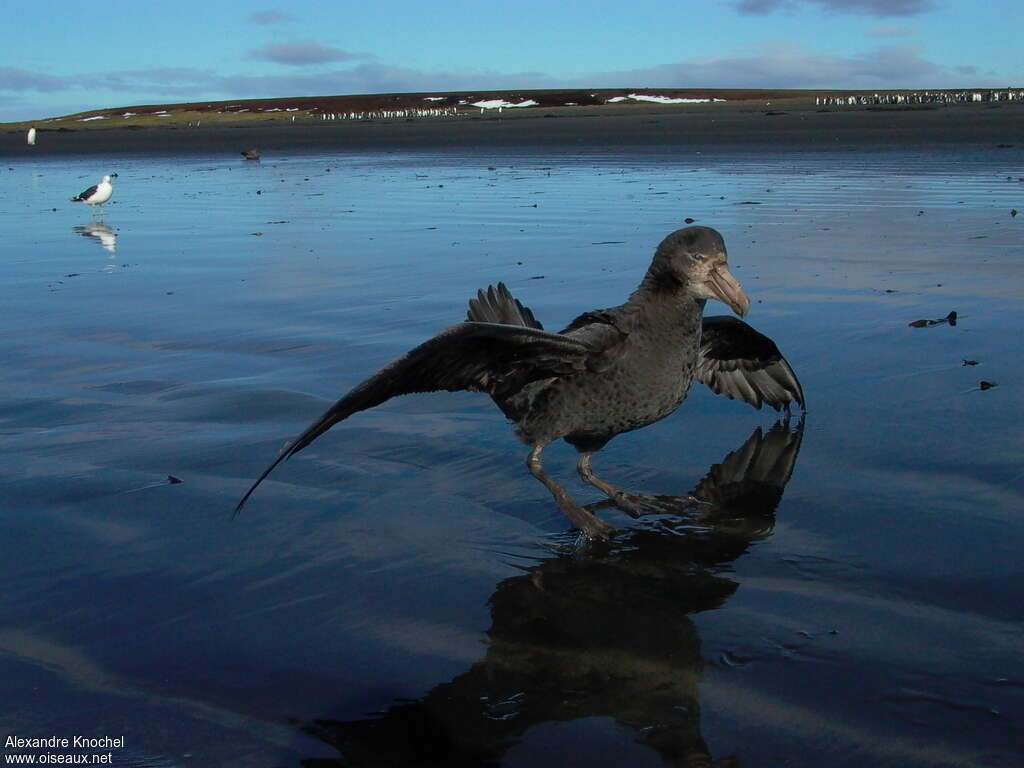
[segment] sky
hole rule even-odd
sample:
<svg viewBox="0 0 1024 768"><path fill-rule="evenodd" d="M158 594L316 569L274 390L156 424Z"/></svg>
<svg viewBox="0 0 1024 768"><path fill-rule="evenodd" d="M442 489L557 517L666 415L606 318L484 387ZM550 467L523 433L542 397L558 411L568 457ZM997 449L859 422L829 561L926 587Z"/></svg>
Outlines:
<svg viewBox="0 0 1024 768"><path fill-rule="evenodd" d="M101 108L192 101L367 93L549 88L828 88L876 91L884 88L1024 87L1024 4L1018 0L535 0L431 0L334 0L318 3L239 0L93 0L5 0L0 17L0 122L29 120Z"/></svg>

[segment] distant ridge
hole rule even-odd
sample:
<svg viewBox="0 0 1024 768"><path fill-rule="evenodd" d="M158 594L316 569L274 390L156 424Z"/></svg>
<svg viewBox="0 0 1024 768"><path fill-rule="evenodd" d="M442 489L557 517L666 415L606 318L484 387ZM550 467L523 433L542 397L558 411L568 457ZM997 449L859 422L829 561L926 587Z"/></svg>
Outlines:
<svg viewBox="0 0 1024 768"><path fill-rule="evenodd" d="M481 103L542 110L613 106L621 108L640 103L681 104L699 102L768 102L786 99L810 99L820 105L840 105L938 103L1001 100L995 93L1011 94L1010 98L1019 99L1024 90L1015 88L939 89L837 90L681 88L598 88L582 89L439 91L404 93L304 96L132 105L91 110L68 115L4 124L11 127L33 124L72 122L84 125L74 127L110 126L107 120L126 126L136 123L177 122L183 119L224 122L243 122L254 118L296 120L322 119L326 117L371 115L397 118L423 116L448 116L480 110L473 105Z"/></svg>
<svg viewBox="0 0 1024 768"><path fill-rule="evenodd" d="M368 112L428 107L460 107L471 110L474 102L498 100L514 103L533 100L537 107L547 109L571 106L598 106L607 104L609 100L634 94L649 96L664 96L675 99L740 100L784 98L812 95L819 92L792 90L712 89L690 88L604 88L600 89L433 91L405 93L305 96L187 102L164 104L134 105L99 109L46 119L54 120L122 117L126 112L131 116L155 116L161 113L256 114L284 112L310 113Z"/></svg>

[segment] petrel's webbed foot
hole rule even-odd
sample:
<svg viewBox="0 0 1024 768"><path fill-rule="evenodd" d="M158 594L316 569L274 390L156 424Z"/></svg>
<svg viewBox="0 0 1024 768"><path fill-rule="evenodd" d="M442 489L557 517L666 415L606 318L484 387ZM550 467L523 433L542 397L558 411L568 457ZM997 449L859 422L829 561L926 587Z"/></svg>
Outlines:
<svg viewBox="0 0 1024 768"><path fill-rule="evenodd" d="M593 452L585 452L580 455L577 466L578 473L583 480L604 492L615 507L635 518L650 514L678 514L704 502L692 496L661 496L631 493L618 488L602 480L595 475L591 466Z"/></svg>
<svg viewBox="0 0 1024 768"><path fill-rule="evenodd" d="M610 490L606 491L609 500L615 507L637 519L645 515L656 514L672 514L677 515L687 511L697 505L706 503L691 495L681 496L663 496L631 493L609 486Z"/></svg>
<svg viewBox="0 0 1024 768"><path fill-rule="evenodd" d="M533 447L528 457L527 464L530 471L552 494L560 511L587 539L602 540L608 540L617 531L614 527L583 508L575 502L566 490L558 484L544 472L540 456L545 446L541 444Z"/></svg>

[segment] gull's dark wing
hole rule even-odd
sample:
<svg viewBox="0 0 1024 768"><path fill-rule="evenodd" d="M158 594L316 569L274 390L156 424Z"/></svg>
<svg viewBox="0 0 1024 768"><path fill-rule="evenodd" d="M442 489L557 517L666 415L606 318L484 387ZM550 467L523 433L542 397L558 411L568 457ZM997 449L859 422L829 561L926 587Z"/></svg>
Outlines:
<svg viewBox="0 0 1024 768"><path fill-rule="evenodd" d="M528 327L490 323L467 322L449 328L392 362L344 396L295 439L285 446L281 453L254 483L236 507L237 514L258 485L279 464L311 443L335 424L358 412L379 405L396 396L420 392L465 390L485 392L500 401L534 380L576 373L584 370L593 351L586 344L571 338Z"/></svg>
<svg viewBox="0 0 1024 768"><path fill-rule="evenodd" d="M697 377L715 393L746 402L759 409L764 402L776 410L789 409L790 403L795 402L804 410L805 400L801 386L794 372L773 341L737 318L726 316L704 317Z"/></svg>
<svg viewBox="0 0 1024 768"><path fill-rule="evenodd" d="M94 185L82 192L77 196L70 199L72 201L83 201L87 199L93 195L97 191L98 185Z"/></svg>

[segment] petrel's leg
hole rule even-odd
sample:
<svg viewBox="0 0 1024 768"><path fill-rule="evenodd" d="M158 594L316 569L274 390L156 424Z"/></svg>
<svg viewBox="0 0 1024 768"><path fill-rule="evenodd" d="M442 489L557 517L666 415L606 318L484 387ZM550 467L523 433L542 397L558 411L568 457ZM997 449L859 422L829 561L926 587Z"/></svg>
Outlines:
<svg viewBox="0 0 1024 768"><path fill-rule="evenodd" d="M616 507L635 518L654 513L677 513L700 501L692 496L683 497L662 497L630 493L616 487L597 477L592 470L591 463L594 452L581 452L577 465L577 471L582 479L605 493Z"/></svg>
<svg viewBox="0 0 1024 768"><path fill-rule="evenodd" d="M552 494L560 511L565 515L574 526L582 531L587 538L594 539L608 539L615 531L614 527L578 505L564 488L559 485L544 472L541 460L541 453L547 444L538 444L533 447L527 459L527 465L531 474L541 482Z"/></svg>

